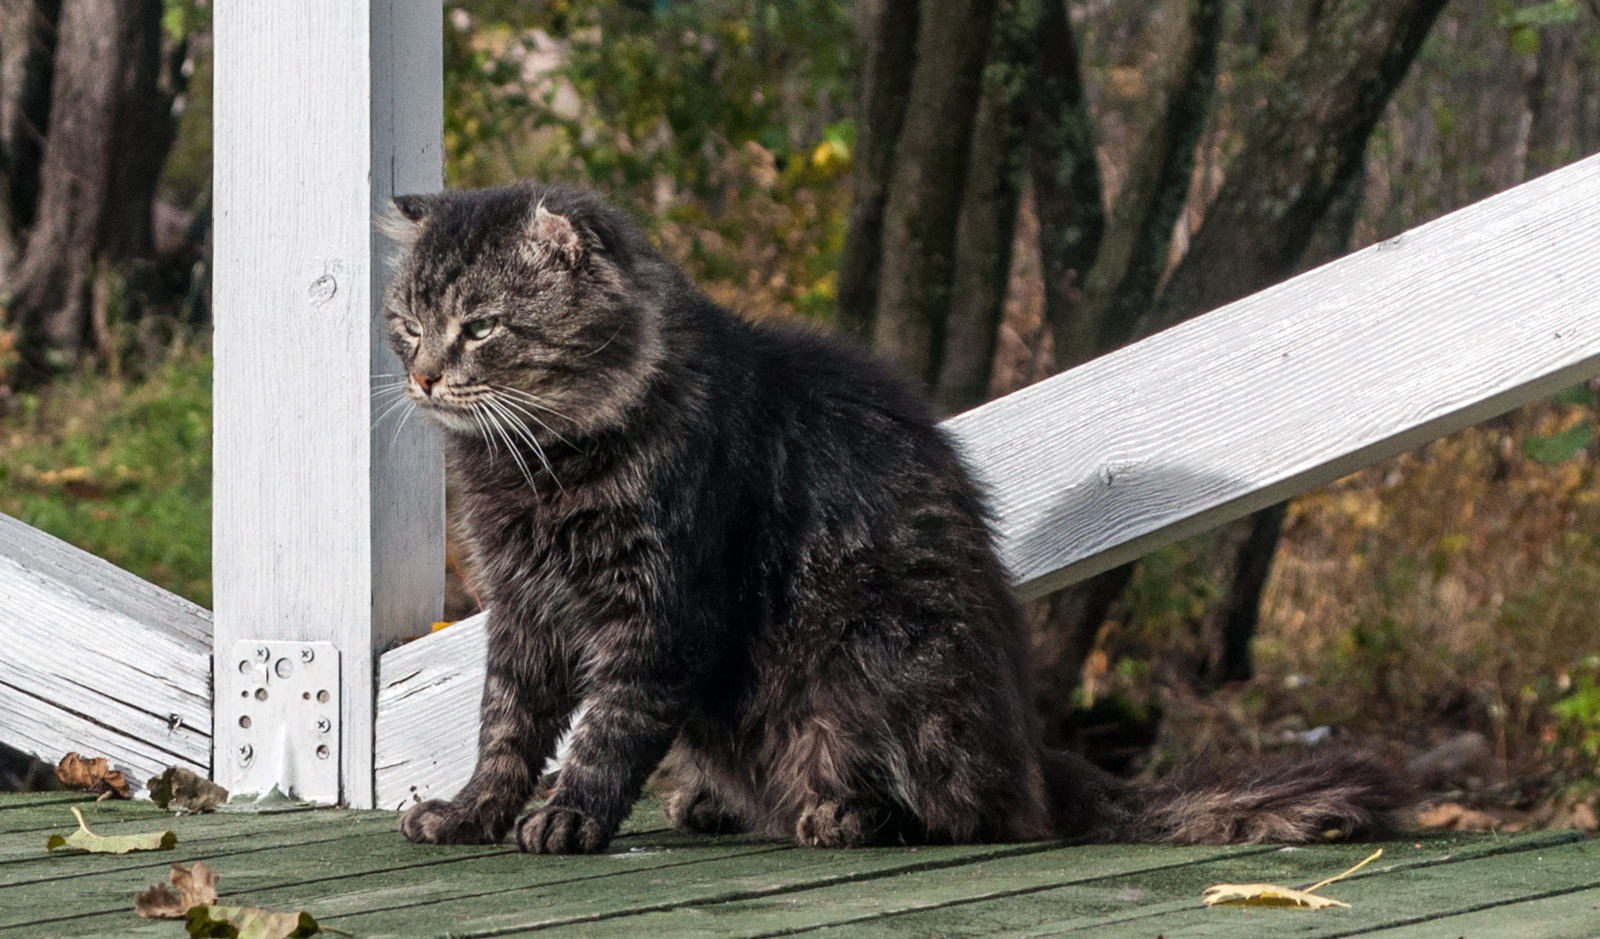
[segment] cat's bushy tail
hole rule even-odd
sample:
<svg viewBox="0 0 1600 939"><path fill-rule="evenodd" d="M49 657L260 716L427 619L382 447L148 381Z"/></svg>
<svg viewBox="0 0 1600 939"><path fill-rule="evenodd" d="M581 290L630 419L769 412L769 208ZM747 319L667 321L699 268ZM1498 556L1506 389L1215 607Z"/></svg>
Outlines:
<svg viewBox="0 0 1600 939"><path fill-rule="evenodd" d="M1398 814L1412 803L1413 792L1393 767L1368 753L1336 751L1287 760L1266 760L1230 765L1187 767L1154 786L1134 787L1108 776L1073 754L1048 750L1042 753L1046 782L1054 797L1052 814L1060 835L1099 841L1208 845L1271 843L1304 843L1380 837L1397 829Z"/></svg>

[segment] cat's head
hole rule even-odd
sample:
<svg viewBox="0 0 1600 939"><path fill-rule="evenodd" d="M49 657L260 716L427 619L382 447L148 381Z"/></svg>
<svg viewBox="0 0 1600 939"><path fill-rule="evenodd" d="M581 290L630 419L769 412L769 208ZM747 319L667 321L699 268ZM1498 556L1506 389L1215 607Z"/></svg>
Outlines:
<svg viewBox="0 0 1600 939"><path fill-rule="evenodd" d="M555 187L521 186L395 197L396 215L386 221L390 236L404 247L382 309L392 347L405 370L406 394L431 416L452 430L489 436L518 425L537 435L561 436L591 432L617 422L642 392L660 356L660 309L649 286L660 261L629 222L589 193Z"/></svg>

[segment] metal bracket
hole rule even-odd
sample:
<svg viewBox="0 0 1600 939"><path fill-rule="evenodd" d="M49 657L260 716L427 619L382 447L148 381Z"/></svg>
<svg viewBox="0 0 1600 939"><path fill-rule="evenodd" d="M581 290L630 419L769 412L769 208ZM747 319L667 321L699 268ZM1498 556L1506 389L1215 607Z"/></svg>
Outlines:
<svg viewBox="0 0 1600 939"><path fill-rule="evenodd" d="M234 792L266 794L276 786L282 793L307 802L337 804L340 798L341 732L340 655L332 643L273 640L242 640L234 643L222 698L227 704L221 718L232 722L233 752L217 756L234 762Z"/></svg>

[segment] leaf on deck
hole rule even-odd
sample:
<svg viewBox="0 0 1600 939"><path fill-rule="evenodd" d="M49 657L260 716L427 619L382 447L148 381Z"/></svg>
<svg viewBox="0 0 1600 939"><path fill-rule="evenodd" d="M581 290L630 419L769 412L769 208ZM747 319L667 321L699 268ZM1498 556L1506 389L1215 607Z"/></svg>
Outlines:
<svg viewBox="0 0 1600 939"><path fill-rule="evenodd" d="M1220 884L1209 887L1202 893L1206 906L1223 905L1270 906L1321 909L1332 907L1350 907L1347 903L1316 895L1314 891L1351 875L1384 854L1381 848L1362 861L1334 877L1328 878L1302 890L1271 884Z"/></svg>
<svg viewBox="0 0 1600 939"><path fill-rule="evenodd" d="M202 861L190 869L174 863L169 874L171 885L159 884L135 896L134 911L144 918L183 919L189 936L193 939L204 937L226 937L230 939L298 939L336 930L324 929L306 911L274 912L258 908L216 905L218 874Z"/></svg>
<svg viewBox="0 0 1600 939"><path fill-rule="evenodd" d="M185 917L189 909L214 903L218 897L216 889L217 873L203 862L199 862L191 869L174 863L169 874L170 884L157 884L135 896L134 911L144 918L180 919Z"/></svg>
<svg viewBox="0 0 1600 939"><path fill-rule="evenodd" d="M56 768L56 776L65 788L100 793L104 797L114 794L118 798L127 799L130 794L130 786L121 772L112 770L107 759L100 757L89 759L81 758L77 752L71 752L64 756Z"/></svg>
<svg viewBox="0 0 1600 939"><path fill-rule="evenodd" d="M1316 895L1309 892L1270 884L1219 884L1206 889L1203 896L1205 905L1282 906L1321 909L1335 906L1348 908L1349 904Z"/></svg>
<svg viewBox="0 0 1600 939"><path fill-rule="evenodd" d="M170 831L121 836L100 836L89 830L77 806L69 806L78 821L80 829L67 836L51 835L47 842L47 851L63 847L71 847L94 853L105 853L122 854L138 851L171 850L176 846L176 834Z"/></svg>
<svg viewBox="0 0 1600 939"><path fill-rule="evenodd" d="M229 799L228 790L186 769L174 766L168 768L160 775L149 780L146 785L150 791L152 800L162 808L174 807L192 813L208 812Z"/></svg>
<svg viewBox="0 0 1600 939"><path fill-rule="evenodd" d="M286 913L271 912L257 908L203 905L191 908L186 915L186 928L191 939L206 937L235 937L239 939L299 939L324 932L310 914L302 911Z"/></svg>

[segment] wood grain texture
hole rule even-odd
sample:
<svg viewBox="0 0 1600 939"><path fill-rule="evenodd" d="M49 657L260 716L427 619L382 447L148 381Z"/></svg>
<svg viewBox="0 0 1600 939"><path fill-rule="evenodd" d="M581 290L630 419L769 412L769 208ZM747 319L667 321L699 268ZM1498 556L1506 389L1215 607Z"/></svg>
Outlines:
<svg viewBox="0 0 1600 939"><path fill-rule="evenodd" d="M1600 373L1600 263L1600 156L1549 175L952 419L944 425L989 489L997 512L1002 553L1022 598L1035 597L1582 380ZM445 631L389 654L405 660L390 671L404 686L404 719L382 718L402 694L380 689L385 807L415 791L448 798L468 779L476 745L476 697L482 689L482 656L453 660L443 647Z"/></svg>
<svg viewBox="0 0 1600 939"><path fill-rule="evenodd" d="M469 779L476 762L480 707L486 662L486 612L387 652L380 660L377 690L376 758L376 807L399 811L420 800L453 797Z"/></svg>
<svg viewBox="0 0 1600 939"><path fill-rule="evenodd" d="M425 421L375 423L374 385L400 373L379 333L375 315L389 250L372 223L393 192L432 191L442 185L441 7L398 0L286 1L224 4L216 12L214 573L218 649L226 652L237 639L322 640L338 644L342 655L342 798L353 807L372 806L373 654L402 636L425 632L442 605L443 533L442 457ZM229 714L220 714L217 752L232 754ZM230 785L234 762L218 759L218 782Z"/></svg>
<svg viewBox="0 0 1600 939"><path fill-rule="evenodd" d="M1351 935L1437 921L1439 925L1415 935L1461 936L1457 921L1501 924L1480 935L1580 936L1581 908L1562 897L1588 898L1600 873L1600 856L1575 831L1500 835L1424 834L1384 844L1385 857L1358 875L1322 891L1353 903L1352 909L1317 914L1281 909L1205 909L1198 904L1201 888L1220 881L1307 884L1350 866L1374 845L1323 845L1287 850L1269 846L1209 848L1132 845L1063 846L1055 843L812 850L755 838L694 836L665 830L658 804L644 801L606 854L541 858L519 854L510 844L470 846L413 845L399 837L393 813L326 810L280 815L207 815L154 820L149 806L109 803L82 806L92 829L121 834L167 826L178 834L176 851L111 857L42 851L46 831L67 831L74 823L62 804L7 808L18 796L0 794L0 819L17 818L24 830L0 835L0 937L170 936L178 927L138 919L130 909L132 893L166 877L168 864L204 860L220 873L224 902L310 911L321 923L367 938L488 935L751 937L828 931L859 936L1010 936L1029 935L1286 937Z"/></svg>
<svg viewBox="0 0 1600 939"><path fill-rule="evenodd" d="M129 777L140 782L171 764L203 773L209 772L212 726L210 637L212 628L210 613L109 563L12 518L0 514L0 740L55 764L69 750L105 758L132 771Z"/></svg>
<svg viewBox="0 0 1600 939"><path fill-rule="evenodd" d="M1035 597L1293 495L1600 373L1600 156L1548 175L952 419L945 425L992 493L1005 559L1022 598Z"/></svg>

